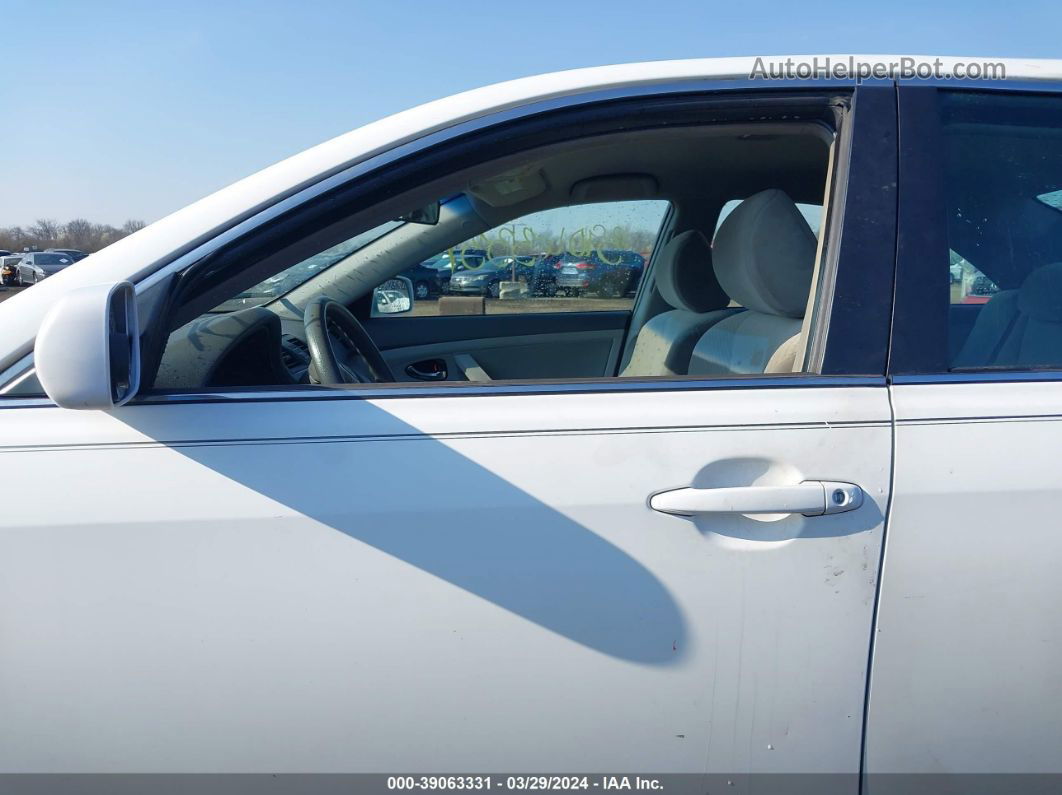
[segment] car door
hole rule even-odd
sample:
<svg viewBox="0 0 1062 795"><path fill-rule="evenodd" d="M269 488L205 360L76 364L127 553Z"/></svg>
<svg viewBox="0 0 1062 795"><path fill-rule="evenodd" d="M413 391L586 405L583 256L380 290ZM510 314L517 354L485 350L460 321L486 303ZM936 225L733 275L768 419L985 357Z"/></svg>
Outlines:
<svg viewBox="0 0 1062 795"><path fill-rule="evenodd" d="M1047 84L1032 91L999 91L999 84L962 90L907 86L900 89L901 149L900 242L892 365L896 419L896 468L871 684L867 736L867 772L921 774L925 786L971 788L983 784L1014 791L1035 779L975 776L946 784L941 775L1060 773L1062 722L1057 709L1062 687L1057 661L1061 648L1058 511L1062 505L1059 457L1062 354L1059 267L1062 251L1062 94ZM952 261L962 261L962 274L954 282L947 272ZM888 788L890 778L871 776L872 785Z"/></svg>
<svg viewBox="0 0 1062 795"><path fill-rule="evenodd" d="M428 389L400 385L308 391L260 389L150 396L108 413L60 410L40 400L14 400L0 414L4 456L26 483L0 517L0 678L0 769L11 771L574 771L840 774L842 792L858 787L868 644L892 462L891 417L884 376L891 284L894 165L893 91L861 88L838 146L837 179L805 374L719 379L606 380ZM715 501L715 512L697 513L690 501ZM787 513L745 515L770 504Z"/></svg>

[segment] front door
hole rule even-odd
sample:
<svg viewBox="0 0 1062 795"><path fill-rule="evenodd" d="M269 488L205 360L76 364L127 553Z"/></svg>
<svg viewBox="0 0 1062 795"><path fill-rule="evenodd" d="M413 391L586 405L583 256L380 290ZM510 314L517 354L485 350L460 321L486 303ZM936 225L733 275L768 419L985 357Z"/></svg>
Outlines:
<svg viewBox="0 0 1062 795"><path fill-rule="evenodd" d="M128 759L144 770L235 771L567 770L724 772L857 771L866 656L890 461L889 410L884 388L835 384L788 386L752 381L693 389L510 396L302 399L139 405L96 416L45 407L3 412L4 434L33 439L32 449L7 450L25 485L2 520L4 612L3 768L89 771L124 770ZM649 508L650 494L680 488L791 485L809 479L859 484L866 498L858 510L823 516L670 515Z"/></svg>
<svg viewBox="0 0 1062 795"><path fill-rule="evenodd" d="M328 389L258 388L158 395L107 413L59 410L40 400L0 410L3 460L23 484L0 516L0 769L27 771L296 772L300 771L858 773L869 640L892 459L882 331L891 294L894 128L872 122L896 107L892 89L863 89L838 146L836 188L820 250L826 251L802 336L811 341L791 373L745 377L569 380L424 386L404 383ZM791 316L760 318L768 326L800 327Z"/></svg>

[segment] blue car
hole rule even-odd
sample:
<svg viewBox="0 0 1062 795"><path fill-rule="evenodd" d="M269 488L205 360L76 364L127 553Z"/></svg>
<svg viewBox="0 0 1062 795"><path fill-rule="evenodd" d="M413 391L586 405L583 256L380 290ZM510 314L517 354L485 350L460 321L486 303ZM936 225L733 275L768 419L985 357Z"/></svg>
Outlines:
<svg viewBox="0 0 1062 795"><path fill-rule="evenodd" d="M633 292L637 288L646 262L640 254L627 250L599 250L585 255L565 254L557 265L555 287L569 296L578 296L584 293L593 293L601 297L618 298Z"/></svg>

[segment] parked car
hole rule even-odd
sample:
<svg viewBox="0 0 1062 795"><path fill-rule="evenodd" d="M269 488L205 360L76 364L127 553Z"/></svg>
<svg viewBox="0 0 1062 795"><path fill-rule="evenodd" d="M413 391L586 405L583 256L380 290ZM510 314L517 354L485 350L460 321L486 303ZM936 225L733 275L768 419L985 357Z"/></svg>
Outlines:
<svg viewBox="0 0 1062 795"><path fill-rule="evenodd" d="M89 255L81 250L64 248L48 248L44 251L63 254L71 258L72 262L77 262Z"/></svg>
<svg viewBox="0 0 1062 795"><path fill-rule="evenodd" d="M408 277L413 285L415 300L425 300L437 296L445 292L445 287L449 282L449 270L445 282L442 277L441 268L432 266L431 261L419 263L401 272L402 276Z"/></svg>
<svg viewBox="0 0 1062 795"><path fill-rule="evenodd" d="M22 254L9 254L5 256L0 256L0 284L7 286L17 285L17 266L23 256Z"/></svg>
<svg viewBox="0 0 1062 795"><path fill-rule="evenodd" d="M0 257L3 257L11 254L12 252L8 250L4 249L0 249Z"/></svg>
<svg viewBox="0 0 1062 795"><path fill-rule="evenodd" d="M28 285L35 284L73 264L73 259L67 255L51 252L31 252L22 255L19 261L15 266L15 285Z"/></svg>
<svg viewBox="0 0 1062 795"><path fill-rule="evenodd" d="M450 280L449 292L455 294L476 294L499 298L501 282L514 281L528 282L533 272L534 256L503 256L489 259L477 267L469 267L454 274Z"/></svg>
<svg viewBox="0 0 1062 795"><path fill-rule="evenodd" d="M452 275L463 270L479 268L488 258L487 252L483 249L475 248L464 248L459 246L435 256L426 261L421 265L436 271L438 284L442 293L448 293Z"/></svg>
<svg viewBox="0 0 1062 795"><path fill-rule="evenodd" d="M1062 421L1062 214L1038 198L1062 187L1062 61L1006 61L1006 80L861 79L859 74L755 80L758 58L619 65L525 79L431 103L333 140L177 212L0 306L0 450L11 481L0 514L0 768L7 790L137 789L122 772L238 773L230 788L300 791L309 772L513 772L514 779L392 778L391 789L594 789L599 782L544 777L578 770L632 774L632 789L678 792L1012 792L1056 790L1062 744ZM565 312L571 301L496 302L506 313L412 318L404 279L373 309L372 288L442 249L534 213L573 207L603 215L633 194L666 203L657 250L633 307ZM946 290L949 246L1000 288L983 306L950 305ZM251 288L351 235L367 236L324 268L304 268L278 292ZM444 209L435 224L376 225L434 197ZM798 206L825 198L823 247ZM638 269L629 259L625 278L576 286L629 292ZM969 76L970 60L938 59L948 77ZM259 304L218 308L246 290ZM716 230L719 209L738 202Z"/></svg>
<svg viewBox="0 0 1062 795"><path fill-rule="evenodd" d="M556 287L570 295L576 296L589 292L604 297L620 297L634 291L637 287L645 264L642 256L632 251L607 249L583 255L565 254L557 271Z"/></svg>
<svg viewBox="0 0 1062 795"><path fill-rule="evenodd" d="M557 273L562 266L564 254L536 254L534 259L530 275L528 279L531 291L534 296L545 297L554 297L557 292Z"/></svg>

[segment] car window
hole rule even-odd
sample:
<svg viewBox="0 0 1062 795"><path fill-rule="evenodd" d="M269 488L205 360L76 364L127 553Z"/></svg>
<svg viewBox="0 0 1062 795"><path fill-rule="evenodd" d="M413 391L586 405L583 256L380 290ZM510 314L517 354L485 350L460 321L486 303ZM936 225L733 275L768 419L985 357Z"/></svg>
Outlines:
<svg viewBox="0 0 1062 795"><path fill-rule="evenodd" d="M953 250L949 250L949 256L950 260L949 273L951 304L985 304L999 291L999 287L973 264Z"/></svg>
<svg viewBox="0 0 1062 795"><path fill-rule="evenodd" d="M338 263L365 246L403 225L401 221L388 221L294 264L239 293L215 308L214 312L225 312L263 305L283 296L308 280Z"/></svg>
<svg viewBox="0 0 1062 795"><path fill-rule="evenodd" d="M410 193L409 206L436 200L437 211L416 217L397 196L379 208L312 203L300 217L222 252L210 265L193 269L185 303L172 311L166 342L150 390L221 388L235 386L434 381L485 383L536 380L792 374L808 371L803 331L818 254L815 235L797 201L812 202L824 195L830 146L822 137L795 130L791 136L747 139L743 128L733 130L733 143L747 153L734 163L714 156L725 136L694 137L663 126L653 132L652 176L624 172L648 138L623 134L592 168L603 176L584 178L583 149L563 142L536 154L533 163L493 171L485 164L458 171L423 194ZM743 200L720 232L728 242L715 255L709 250L715 219L704 217L707 184L726 184ZM748 163L775 157L781 146L792 165L773 174L775 187L764 188L760 173L746 174ZM632 332L632 307L644 286L644 305L656 309ZM747 270L756 272L721 289L717 273ZM700 147L703 156L672 157L669 148L677 143ZM756 345L733 347L734 334L752 334ZM788 243L781 257L771 246L779 233ZM387 218L407 218L403 223L369 227ZM663 238L660 230L689 227ZM639 200L611 197L654 196Z"/></svg>
<svg viewBox="0 0 1062 795"><path fill-rule="evenodd" d="M950 285L949 346L952 369L1025 369L1062 367L1062 103L1056 98L1033 95L993 95L951 91L943 95L944 173L947 206L948 278Z"/></svg>
<svg viewBox="0 0 1062 795"><path fill-rule="evenodd" d="M37 264L44 265L70 264L71 262L70 258L66 256L58 254L39 254L35 256L34 260Z"/></svg>
<svg viewBox="0 0 1062 795"><path fill-rule="evenodd" d="M458 244L404 270L400 275L410 278L414 288L414 316L629 310L669 206L664 200L606 202L557 208L526 215Z"/></svg>

